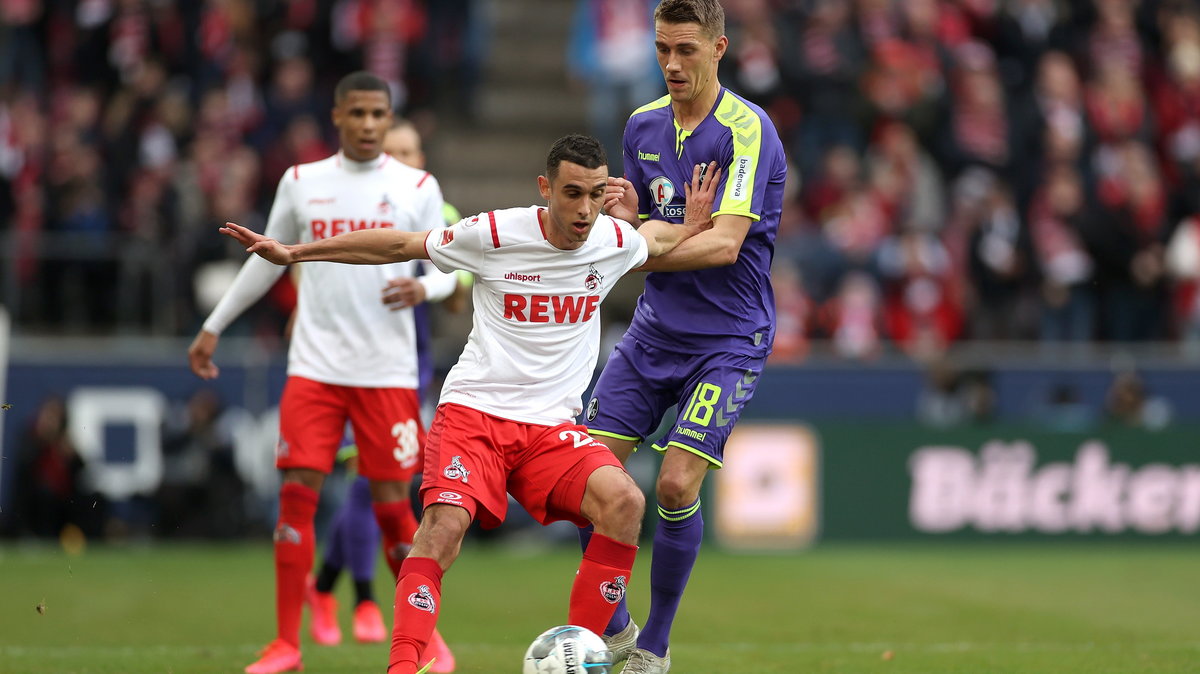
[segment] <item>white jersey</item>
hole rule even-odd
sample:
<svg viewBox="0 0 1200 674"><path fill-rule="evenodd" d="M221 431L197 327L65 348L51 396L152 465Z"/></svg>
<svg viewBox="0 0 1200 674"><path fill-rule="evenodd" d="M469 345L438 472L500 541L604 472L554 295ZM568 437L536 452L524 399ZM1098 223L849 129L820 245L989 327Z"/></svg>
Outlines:
<svg viewBox="0 0 1200 674"><path fill-rule="evenodd" d="M425 244L431 260L443 271L466 270L477 276L473 288L474 324L462 355L447 377L439 400L460 404L516 422L551 425L572 421L581 411L581 399L596 366L600 340L599 304L622 275L646 262L647 241L628 224L604 215L597 219L586 242L576 250L560 250L547 241L536 206L488 212L431 232Z"/></svg>
<svg viewBox="0 0 1200 674"><path fill-rule="evenodd" d="M419 388L415 325L411 309L393 311L382 303L382 290L390 279L414 276L419 261L380 265L353 265L311 261L300 265L298 309L289 350L288 373L328 384L358 387ZM264 234L286 244L308 242L359 229L390 228L416 232L445 226L441 213L443 202L439 184L429 173L407 166L384 154L372 162L353 162L340 153L326 159L290 168L281 179ZM218 334L270 288L285 269L250 255L234 283L205 323L205 330ZM426 266L421 281L426 287L427 300L443 299L454 290L455 278Z"/></svg>

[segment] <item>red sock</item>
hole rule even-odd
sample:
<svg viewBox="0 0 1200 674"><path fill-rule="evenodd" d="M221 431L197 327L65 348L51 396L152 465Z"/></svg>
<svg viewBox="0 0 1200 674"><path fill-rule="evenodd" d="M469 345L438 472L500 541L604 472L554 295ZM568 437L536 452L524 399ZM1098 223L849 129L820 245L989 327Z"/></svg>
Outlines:
<svg viewBox="0 0 1200 674"><path fill-rule="evenodd" d="M418 525L409 500L373 503L373 510L382 533L385 556L394 578L399 578L402 564L411 548L412 540Z"/></svg>
<svg viewBox="0 0 1200 674"><path fill-rule="evenodd" d="M637 552L637 546L622 543L597 533L593 533L580 565L571 591L568 622L573 625L584 627L599 635L603 633L619 602L624 595Z"/></svg>
<svg viewBox="0 0 1200 674"><path fill-rule="evenodd" d="M278 637L299 648L301 619L306 577L313 565L315 546L314 518L317 508L319 495L315 490L298 483L286 483L281 486L278 523L274 532L274 546Z"/></svg>
<svg viewBox="0 0 1200 674"><path fill-rule="evenodd" d="M443 570L434 559L421 557L410 557L403 562L395 593L393 629L388 671L414 671L430 639L438 618Z"/></svg>

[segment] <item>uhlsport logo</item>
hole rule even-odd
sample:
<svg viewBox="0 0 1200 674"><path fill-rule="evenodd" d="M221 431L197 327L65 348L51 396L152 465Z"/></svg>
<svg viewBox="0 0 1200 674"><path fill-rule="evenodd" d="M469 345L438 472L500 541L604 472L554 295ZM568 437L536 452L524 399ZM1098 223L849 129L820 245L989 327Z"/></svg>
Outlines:
<svg viewBox="0 0 1200 674"><path fill-rule="evenodd" d="M417 591L408 596L408 603L419 610L434 614L436 611L436 602L432 594L428 585L423 584L418 586Z"/></svg>
<svg viewBox="0 0 1200 674"><path fill-rule="evenodd" d="M586 419L590 422L594 421L598 413L598 399L594 396L589 402L586 409Z"/></svg>
<svg viewBox="0 0 1200 674"><path fill-rule="evenodd" d="M627 581L626 576L621 575L612 580L607 580L601 583L600 588L601 593L604 599L607 603L614 604L618 603L626 594Z"/></svg>
<svg viewBox="0 0 1200 674"><path fill-rule="evenodd" d="M453 480L461 480L464 484L467 483L470 472L461 462L461 455L453 456L450 464L444 469L443 473L446 478Z"/></svg>
<svg viewBox="0 0 1200 674"><path fill-rule="evenodd" d="M602 283L604 278L592 264L589 264L588 268L588 272L584 282L585 289L589 291L595 291Z"/></svg>

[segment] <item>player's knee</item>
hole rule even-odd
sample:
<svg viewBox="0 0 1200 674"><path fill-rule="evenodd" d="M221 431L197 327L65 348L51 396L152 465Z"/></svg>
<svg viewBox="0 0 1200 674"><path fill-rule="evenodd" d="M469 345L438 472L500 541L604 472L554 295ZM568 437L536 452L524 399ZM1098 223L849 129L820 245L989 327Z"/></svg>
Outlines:
<svg viewBox="0 0 1200 674"><path fill-rule="evenodd" d="M629 479L615 480L605 492L596 527L600 529L610 531L626 531L640 524L645 508L645 496L630 477Z"/></svg>
<svg viewBox="0 0 1200 674"><path fill-rule="evenodd" d="M664 471L659 477L656 486L656 496L661 505L669 509L678 509L694 503L699 494L699 485L685 473L681 471Z"/></svg>

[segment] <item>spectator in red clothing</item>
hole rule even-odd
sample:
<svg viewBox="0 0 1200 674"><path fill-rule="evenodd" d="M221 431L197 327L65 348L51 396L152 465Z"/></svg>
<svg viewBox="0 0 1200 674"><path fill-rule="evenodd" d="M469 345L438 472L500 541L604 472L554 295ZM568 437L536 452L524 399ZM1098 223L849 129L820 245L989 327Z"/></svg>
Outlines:
<svg viewBox="0 0 1200 674"><path fill-rule="evenodd" d="M1152 122L1149 106L1137 71L1130 68L1126 60L1116 55L1102 56L1095 66L1095 74L1086 87L1085 101L1088 124L1093 131L1104 151L1127 140L1149 141Z"/></svg>
<svg viewBox="0 0 1200 674"><path fill-rule="evenodd" d="M793 363L801 361L807 356L810 346L810 331L814 316L813 302L805 290L803 277L795 264L785 260L777 259L772 269L772 276L776 289L775 298L777 322L774 345L768 362L784 362Z"/></svg>
<svg viewBox="0 0 1200 674"><path fill-rule="evenodd" d="M901 122L890 122L880 127L868 158L869 169L873 175L886 174L890 176L888 184L892 193L888 199L893 202L894 221L899 229L939 232L945 223L945 197L940 169L929 154L924 150L910 127Z"/></svg>
<svg viewBox="0 0 1200 674"><path fill-rule="evenodd" d="M404 110L408 99L407 74L408 50L426 31L426 16L423 5L413 0L338 0L334 9L334 45L344 51L361 50L364 69L386 81L391 89L391 100L395 109Z"/></svg>
<svg viewBox="0 0 1200 674"><path fill-rule="evenodd" d="M821 306L818 320L824 337L832 342L834 352L844 358L852 360L868 360L881 355L884 340L883 311L878 284L871 275L860 271L851 271L844 276L836 295Z"/></svg>
<svg viewBox="0 0 1200 674"><path fill-rule="evenodd" d="M1152 90L1157 130L1156 145L1162 158L1165 177L1173 188L1194 193L1199 187L1191 168L1200 157L1200 22L1195 14L1189 12L1171 16L1165 27L1166 41L1164 48L1165 72L1156 80Z"/></svg>
<svg viewBox="0 0 1200 674"><path fill-rule="evenodd" d="M944 353L950 344L961 336L963 321L962 309L957 297L955 273L948 253L937 238L927 233L909 232L888 240L880 251L879 266L884 282L884 322L887 336L913 357L924 359Z"/></svg>

